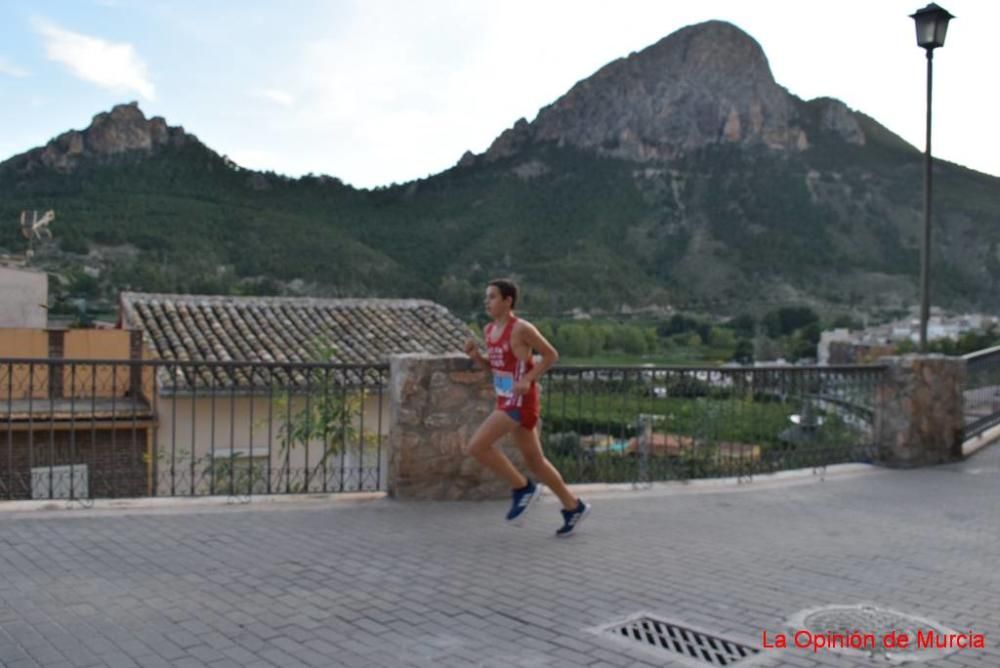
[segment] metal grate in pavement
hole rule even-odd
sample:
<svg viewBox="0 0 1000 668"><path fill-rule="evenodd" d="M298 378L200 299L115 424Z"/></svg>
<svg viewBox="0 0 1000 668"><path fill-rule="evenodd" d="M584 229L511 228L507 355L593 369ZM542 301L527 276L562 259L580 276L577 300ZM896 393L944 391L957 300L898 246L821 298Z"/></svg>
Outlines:
<svg viewBox="0 0 1000 668"><path fill-rule="evenodd" d="M761 650L726 638L647 616L643 616L605 628L607 633L639 643L644 647L653 648L692 660L708 666L732 666L744 659L755 655Z"/></svg>

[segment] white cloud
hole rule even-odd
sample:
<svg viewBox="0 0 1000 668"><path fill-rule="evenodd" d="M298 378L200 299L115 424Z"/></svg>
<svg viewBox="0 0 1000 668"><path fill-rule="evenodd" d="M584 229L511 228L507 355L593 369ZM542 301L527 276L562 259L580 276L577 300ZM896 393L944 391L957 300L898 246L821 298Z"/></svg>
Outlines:
<svg viewBox="0 0 1000 668"><path fill-rule="evenodd" d="M236 148L227 152L227 156L240 167L258 170L275 170L282 157L281 155L273 151L265 149L249 148Z"/></svg>
<svg viewBox="0 0 1000 668"><path fill-rule="evenodd" d="M36 22L36 28L45 40L46 53L49 59L64 64L79 78L115 92L134 92L148 100L155 99L155 88L148 75L146 64L139 58L131 44L109 42L102 39L70 31L47 22Z"/></svg>
<svg viewBox="0 0 1000 668"><path fill-rule="evenodd" d="M430 12L422 5L402 3L364 3L364 12L338 10L321 23L330 26L325 32L302 41L287 72L300 100L294 109L273 124L298 147L298 170L332 174L355 185L370 187L422 177L454 166L466 149L483 147L518 117L496 109L498 95L485 95L496 79L496 72L483 63L482 36L487 32L491 15L462 0L438 0Z"/></svg>
<svg viewBox="0 0 1000 668"><path fill-rule="evenodd" d="M21 78L25 77L29 74L26 70L11 62L2 56L0 56L0 75L4 75Z"/></svg>
<svg viewBox="0 0 1000 668"><path fill-rule="evenodd" d="M288 92L276 89L259 89L252 92L253 96L271 101L281 106L288 107L294 106L296 100L294 96Z"/></svg>

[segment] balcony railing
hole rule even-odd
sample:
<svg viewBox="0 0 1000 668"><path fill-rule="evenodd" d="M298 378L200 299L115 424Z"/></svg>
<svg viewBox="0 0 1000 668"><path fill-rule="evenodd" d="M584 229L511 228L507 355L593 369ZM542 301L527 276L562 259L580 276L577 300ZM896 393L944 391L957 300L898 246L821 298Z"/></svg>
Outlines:
<svg viewBox="0 0 1000 668"><path fill-rule="evenodd" d="M386 490L389 366L368 365L118 360L43 359L0 359L0 499L82 499L107 497L287 494ZM814 367L555 367L542 380L542 437L544 449L569 482L644 482L722 476L749 476L788 469L875 460L876 392L887 367L873 365ZM967 356L966 439L1000 424L1000 347Z"/></svg>
<svg viewBox="0 0 1000 668"><path fill-rule="evenodd" d="M873 414L875 389L885 368L878 366L842 367L683 368L679 367L558 367L549 371L544 380L542 396L543 442L547 455L571 482L637 482L722 476L745 476L800 467L824 467L835 463L871 461L873 442Z"/></svg>
<svg viewBox="0 0 1000 668"><path fill-rule="evenodd" d="M40 359L0 359L0 414L4 420L0 436L0 499L66 499L105 497L229 495L362 491L383 489L388 367L367 365Z"/></svg>
<svg viewBox="0 0 1000 668"><path fill-rule="evenodd" d="M1000 346L965 355L967 373L966 388L964 394L965 416L965 440L973 438L1000 424Z"/></svg>

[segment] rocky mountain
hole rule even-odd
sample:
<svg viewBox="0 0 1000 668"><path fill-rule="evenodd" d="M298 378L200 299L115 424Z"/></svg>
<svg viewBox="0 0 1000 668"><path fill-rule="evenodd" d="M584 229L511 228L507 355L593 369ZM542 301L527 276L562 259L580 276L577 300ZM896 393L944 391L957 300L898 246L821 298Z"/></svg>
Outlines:
<svg viewBox="0 0 1000 668"><path fill-rule="evenodd" d="M189 142L197 142L197 138L185 132L182 127L169 127L163 117L154 117L147 120L136 102L116 106L109 112L100 113L94 117L89 127L81 131L72 130L59 135L44 146L15 157L3 164L8 173L22 174L45 168L58 172L68 173L84 162L98 163L123 156L133 157L137 154L148 158L168 146L181 146Z"/></svg>
<svg viewBox="0 0 1000 668"><path fill-rule="evenodd" d="M863 145L866 139L857 120L843 103L831 99L821 100L810 111L774 81L766 56L757 41L735 26L722 21L712 21L680 30L648 48L611 63L578 84L556 102L542 109L533 123L521 119L495 141L484 156L487 161L509 156L529 145L542 142L553 142L623 159L644 162L664 162L714 144L759 145L778 150L800 152L809 148L808 126L835 133L846 142Z"/></svg>
<svg viewBox="0 0 1000 668"><path fill-rule="evenodd" d="M711 21L682 29L647 48L606 65L529 120L520 119L479 156L467 153L452 170L390 189L358 190L329 177L289 178L241 169L160 117L147 120L134 103L98 115L87 129L63 134L45 146L0 163L0 220L14 221L21 209L57 209L56 243L36 250L36 260L57 273L60 295L111 299L117 290L419 296L440 300L464 315L479 310L483 282L496 275L514 275L527 285L525 307L536 312L682 307L731 313L798 303L832 311L893 309L916 303L922 216L922 154L874 120L834 99L799 100L774 81L763 49L750 36L729 23ZM958 308L1000 308L1000 179L936 161L933 302ZM0 248L17 253L20 243L13 225L0 232Z"/></svg>

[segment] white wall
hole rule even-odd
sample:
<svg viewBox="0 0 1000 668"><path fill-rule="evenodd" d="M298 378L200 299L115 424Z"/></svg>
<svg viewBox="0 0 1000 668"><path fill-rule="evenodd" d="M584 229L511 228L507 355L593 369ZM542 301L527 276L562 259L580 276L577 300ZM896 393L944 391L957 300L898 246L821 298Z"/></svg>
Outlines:
<svg viewBox="0 0 1000 668"><path fill-rule="evenodd" d="M849 330L844 328L829 330L821 332L820 341L817 347L817 353L818 357L817 361L818 365L827 365L829 361L830 351L830 343L837 342L850 341L851 339Z"/></svg>
<svg viewBox="0 0 1000 668"><path fill-rule="evenodd" d="M0 327L35 328L45 328L47 324L47 274L43 272L0 266Z"/></svg>
<svg viewBox="0 0 1000 668"><path fill-rule="evenodd" d="M207 397L161 396L158 405L159 426L156 435L159 494L187 495L191 493L191 468L192 452L195 460L196 494L206 494L210 488L209 463L214 455L224 473L231 454L254 457L255 478L261 477L270 459L272 492L285 491L289 480L293 488L304 485L304 472L308 458L310 474L309 491L323 491L323 470L317 468L323 453L322 439L312 439L307 447L301 444L284 451L282 428L289 414L284 405L265 397L236 397L220 394L213 400ZM374 469L379 466L379 419L380 403L377 394L364 399L363 422L360 410L354 420L354 428L359 436L346 443L346 449L327 459L326 475L328 491L339 491L342 481L340 468L344 468L343 485L346 491L357 491L359 486L359 467ZM381 404L381 467L378 489L385 489L388 442L388 392L384 392ZM304 397L295 397L290 408L292 416L304 410L306 403ZM362 488L366 490L376 489L375 472L366 473ZM217 480L215 490L227 493L228 476L226 481ZM255 485L254 494L267 487L262 478ZM366 434L367 446L362 451L360 433ZM292 471L290 478L278 472L285 469ZM171 460L175 465L171 481Z"/></svg>

